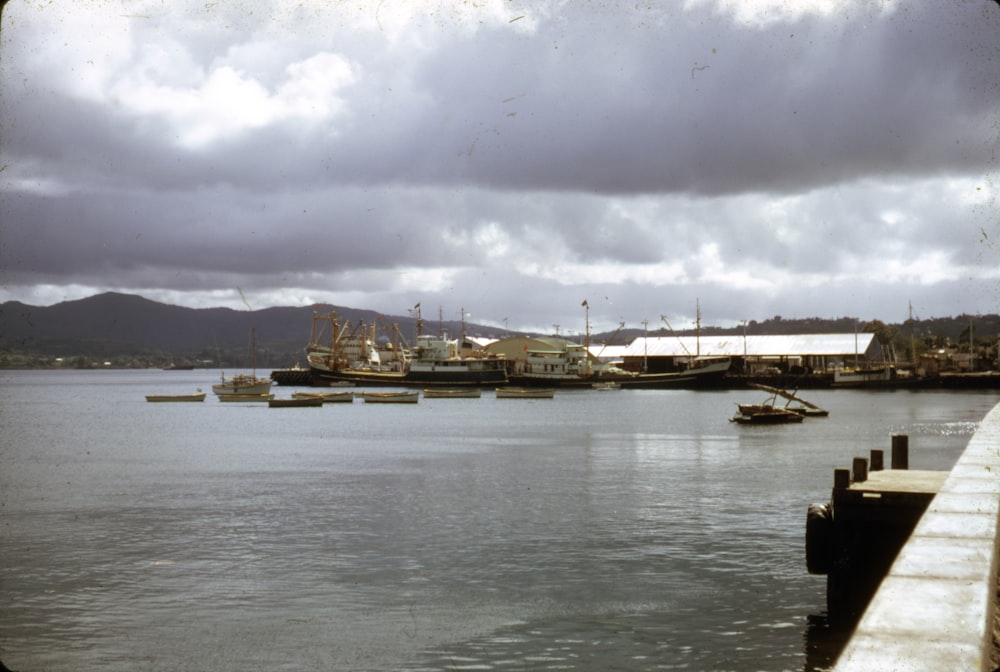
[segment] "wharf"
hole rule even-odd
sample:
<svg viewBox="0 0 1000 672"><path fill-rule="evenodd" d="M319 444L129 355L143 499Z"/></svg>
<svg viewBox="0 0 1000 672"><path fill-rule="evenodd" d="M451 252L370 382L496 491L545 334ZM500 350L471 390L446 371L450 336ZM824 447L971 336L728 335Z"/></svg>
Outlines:
<svg viewBox="0 0 1000 672"><path fill-rule="evenodd" d="M691 383L691 389L743 389L755 385L761 385L790 390L821 389L833 388L833 375L827 373L748 375L730 373L709 383L697 381ZM883 383L846 388L855 390L860 389L1000 389L1000 373L989 372L984 374L953 374L929 377L913 378L903 378ZM272 370L270 376L276 384L286 386L309 386L314 384L312 373L308 368L294 367L293 368ZM684 389L685 385L681 384L677 388Z"/></svg>
<svg viewBox="0 0 1000 672"><path fill-rule="evenodd" d="M892 436L891 470L883 469L884 455L882 450L871 450L871 458L854 458L852 469L836 469L830 503L812 505L807 516L806 545L807 567L810 573L827 575L827 604L830 617L836 620L857 618L864 609L930 503L942 487L948 475L946 471L908 470L908 437L904 435Z"/></svg>
<svg viewBox="0 0 1000 672"><path fill-rule="evenodd" d="M898 554L856 626L835 667L833 672L937 672L941 670L963 670L985 672L1000 668L1000 623L997 606L998 536L1000 508L1000 403L985 416L956 465L951 469Z"/></svg>

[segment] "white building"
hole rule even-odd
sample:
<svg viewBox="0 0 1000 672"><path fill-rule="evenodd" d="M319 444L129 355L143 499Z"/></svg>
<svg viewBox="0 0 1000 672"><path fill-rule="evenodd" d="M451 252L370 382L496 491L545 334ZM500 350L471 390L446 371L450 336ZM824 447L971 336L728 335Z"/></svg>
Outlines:
<svg viewBox="0 0 1000 672"><path fill-rule="evenodd" d="M825 372L865 365L884 361L884 353L874 334L868 333L772 335L754 335L640 337L625 347L622 357L626 368L653 372L674 369L696 357L728 356L734 359L736 371L742 368L748 372L761 372L769 369Z"/></svg>

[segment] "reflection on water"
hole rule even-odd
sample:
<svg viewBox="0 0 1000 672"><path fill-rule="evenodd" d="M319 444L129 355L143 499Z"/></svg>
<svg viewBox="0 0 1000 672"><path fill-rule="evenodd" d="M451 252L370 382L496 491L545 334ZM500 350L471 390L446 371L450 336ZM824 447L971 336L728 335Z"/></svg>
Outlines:
<svg viewBox="0 0 1000 672"><path fill-rule="evenodd" d="M277 411L233 404L146 405L143 394L183 392L210 384L213 372L6 374L2 385L5 439L0 457L3 549L0 559L0 658L14 670L257 669L265 666L325 670L821 670L829 667L844 637L824 620L825 578L806 574L803 547L806 506L829 496L833 470L873 447L888 448L890 433L911 433L911 467L942 468L952 464L980 419L995 401L987 395L816 392L814 401L831 410L831 418L786 427L745 428L727 422L741 393L623 391L610 394L568 392L546 401L424 400L412 407L351 405ZM58 375L75 376L72 396Z"/></svg>

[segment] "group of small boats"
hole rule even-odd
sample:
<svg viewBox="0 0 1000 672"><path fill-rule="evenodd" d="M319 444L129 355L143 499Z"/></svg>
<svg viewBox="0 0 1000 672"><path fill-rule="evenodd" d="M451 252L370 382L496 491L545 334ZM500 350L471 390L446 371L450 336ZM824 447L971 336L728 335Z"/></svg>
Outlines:
<svg viewBox="0 0 1000 672"><path fill-rule="evenodd" d="M353 403L357 397L365 403L417 404L421 396L427 399L463 398L470 399L482 397L482 389L478 387L429 387L422 390L384 391L296 391L288 398L276 398L270 391L270 381L239 374L212 387L220 402L267 402L271 408L319 407L333 403ZM791 392L752 382L751 387L770 393L768 399L760 403L738 404L738 413L730 420L735 423L761 425L799 423L808 417L826 417L829 412ZM556 388L502 386L495 388L495 399L553 399ZM172 395L146 395L147 402L202 402L207 395L199 389L196 393ZM786 401L782 406L777 403L779 396ZM594 389L617 389L611 386Z"/></svg>
<svg viewBox="0 0 1000 672"><path fill-rule="evenodd" d="M265 402L272 408L319 407L331 403L353 403L356 397L366 403L418 403L421 396L427 399L465 398L480 398L483 391L479 388L426 388L421 391L415 390L393 391L297 391L287 398L277 398L270 392L215 392L220 402L240 402L244 403ZM498 399L523 398L521 399L553 399L555 392L554 388L497 387L494 395ZM160 395L145 395L148 402L203 402L207 394L199 390L196 394Z"/></svg>
<svg viewBox="0 0 1000 672"><path fill-rule="evenodd" d="M742 424L782 424L801 423L807 417L825 417L829 415L828 411L799 397L793 392L788 392L782 389L760 384L750 383L751 387L768 392L770 396L767 400L761 403L749 404L737 404L738 412L730 421ZM778 396L786 400L784 405L777 405Z"/></svg>

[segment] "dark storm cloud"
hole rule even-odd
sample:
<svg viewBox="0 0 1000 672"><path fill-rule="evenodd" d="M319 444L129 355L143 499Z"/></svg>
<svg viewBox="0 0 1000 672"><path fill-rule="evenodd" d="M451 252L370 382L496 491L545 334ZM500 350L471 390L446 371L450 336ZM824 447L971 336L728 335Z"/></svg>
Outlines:
<svg viewBox="0 0 1000 672"><path fill-rule="evenodd" d="M196 153L171 149L176 134L156 116L137 117L115 107L88 108L38 84L27 84L26 115L19 115L12 151L58 162L72 172L114 173L161 188L223 181L258 189L291 181L297 184L401 182L415 184L456 182L524 189L584 190L611 193L689 191L714 194L764 190L781 192L888 171L916 174L950 168L981 169L987 157L983 144L996 141L997 57L992 25L974 3L934 4L888 15L812 18L762 29L730 24L704 11L659 16L651 12L611 13L589 4L569 5L560 19L542 23L538 34L526 35L504 26L485 28L472 34L444 32L438 49L409 67L412 81L396 90L391 72L376 71L349 88L349 114L305 130L291 120ZM365 69L372 55L346 53ZM204 55L206 65L222 51L217 48ZM273 65L261 79L274 81ZM336 50L340 43L313 46Z"/></svg>
<svg viewBox="0 0 1000 672"><path fill-rule="evenodd" d="M601 29L569 34L549 25L527 45L512 35L477 36L428 62L421 80L447 82L438 110L447 112L449 123L441 138L466 138L470 161L437 163L476 179L521 188L553 188L619 192L689 191L713 194L760 190L780 192L886 172L920 173L945 168L980 169L988 156L982 144L997 139L990 104L996 104L997 51L979 12L960 19L956 15L974 8L936 5L934 9L910 10L888 18L812 19L762 30L719 24L705 31L706 16L670 17L679 25L664 33L660 27L631 27L624 45L621 34ZM465 67L481 49L481 39L497 49L484 67Z"/></svg>
<svg viewBox="0 0 1000 672"><path fill-rule="evenodd" d="M314 300L321 292L384 310L430 294L455 302L490 302L483 315L538 308L537 325L552 322L541 314L595 295L603 321L655 316L672 306L715 303L730 320L780 304L803 314L905 302L908 292L938 297L951 290L982 296L982 283L994 283L999 252L988 241L1000 239L993 207L1000 100L1000 13L993 3L924 3L914 6L844 2L831 14L772 7L769 23L738 21L712 2L665 9L602 3L541 4L512 14L509 4L412 6L257 3L217 7L140 5L137 11L48 12L21 2L3 15L3 244L0 251L7 296L32 295L32 286L133 289L172 297L255 288L264 301Z"/></svg>

